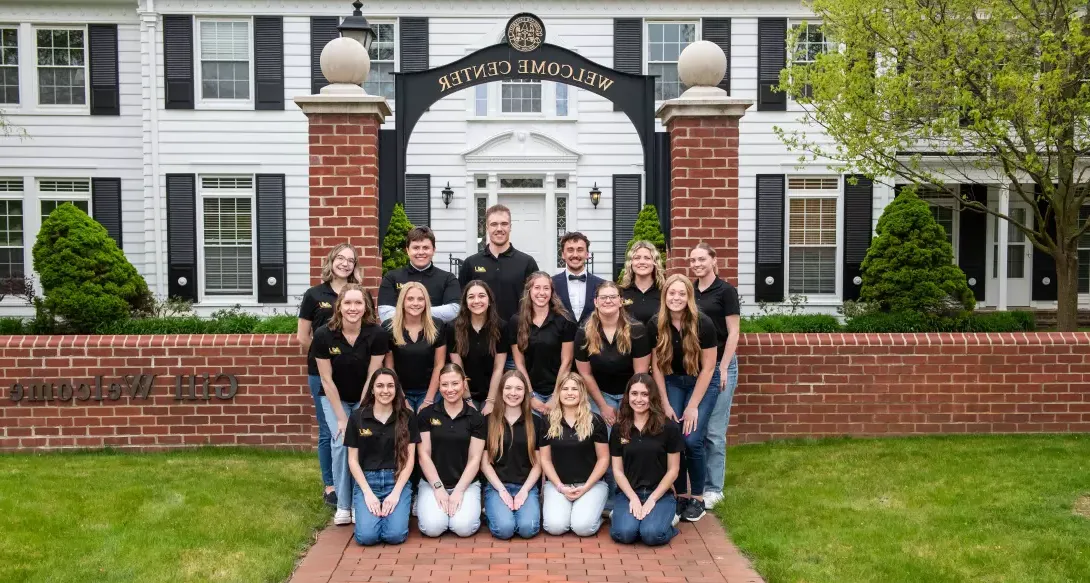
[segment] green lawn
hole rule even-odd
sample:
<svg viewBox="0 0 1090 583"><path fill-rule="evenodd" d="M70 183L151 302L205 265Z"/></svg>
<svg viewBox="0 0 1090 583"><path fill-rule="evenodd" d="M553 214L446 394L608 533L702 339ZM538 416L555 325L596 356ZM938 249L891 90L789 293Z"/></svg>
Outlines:
<svg viewBox="0 0 1090 583"><path fill-rule="evenodd" d="M769 583L944 582L1090 582L1090 516L1090 487L1090 435L1074 436L985 436L771 443L733 447L728 452L727 497L717 510L732 537Z"/></svg>
<svg viewBox="0 0 1090 583"><path fill-rule="evenodd" d="M312 541L315 532L331 515L320 498L321 485L314 455L211 448L181 452L146 454L96 453L29 455L0 455L0 581L7 582L263 582L283 581L289 576L296 560Z"/></svg>

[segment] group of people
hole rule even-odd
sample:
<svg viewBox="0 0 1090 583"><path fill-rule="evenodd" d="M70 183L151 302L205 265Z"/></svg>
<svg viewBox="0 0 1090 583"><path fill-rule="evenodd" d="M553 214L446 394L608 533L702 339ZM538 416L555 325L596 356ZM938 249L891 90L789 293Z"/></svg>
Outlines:
<svg viewBox="0 0 1090 583"><path fill-rule="evenodd" d="M427 227L412 228L407 237L408 266L385 273L376 299L359 285L356 249L344 243L331 250L322 269L322 283L306 291L299 310L298 338L307 351L309 382L320 430L318 450L327 503L335 505L334 524L355 524L355 538L360 545L401 543L408 537L410 514L415 515L421 534L434 537L449 531L468 537L480 529L482 510L490 532L499 539L571 532L583 537L595 534L608 515L612 539L624 543L667 544L676 534L678 520L697 521L723 499L727 427L737 374L739 303L737 289L717 276L715 250L703 242L689 252L691 277L665 275L657 248L644 240L631 245L620 285L586 272L589 239L579 232L565 234L560 243L566 269L556 276L540 270L533 258L510 245L511 212L499 204L486 211L487 247L464 261L458 277L433 265L435 237Z"/></svg>

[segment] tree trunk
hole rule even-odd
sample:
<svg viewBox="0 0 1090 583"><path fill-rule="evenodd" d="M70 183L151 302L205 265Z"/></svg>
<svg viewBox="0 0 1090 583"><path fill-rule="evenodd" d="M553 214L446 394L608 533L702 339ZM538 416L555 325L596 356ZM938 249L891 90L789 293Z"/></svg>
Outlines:
<svg viewBox="0 0 1090 583"><path fill-rule="evenodd" d="M1054 255L1057 273L1057 291L1058 295L1057 310L1057 327L1059 331L1075 331L1079 328L1077 324L1078 306L1078 251L1076 245L1070 245L1068 249L1058 249L1058 253Z"/></svg>

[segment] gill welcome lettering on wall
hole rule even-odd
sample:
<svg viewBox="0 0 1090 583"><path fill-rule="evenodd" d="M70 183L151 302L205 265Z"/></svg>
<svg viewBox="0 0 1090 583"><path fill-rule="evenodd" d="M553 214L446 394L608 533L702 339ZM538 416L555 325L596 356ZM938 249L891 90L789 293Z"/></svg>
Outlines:
<svg viewBox="0 0 1090 583"><path fill-rule="evenodd" d="M123 397L146 400L154 396L156 374L138 373L116 377L116 382L106 382L101 374L89 380L78 382L74 379L28 381L14 382L10 388L9 397L12 402L43 403L63 403L116 401ZM232 400L239 390L239 381L235 374L221 372L213 374L208 373L187 375L181 374L174 376L174 391L166 394L178 401L191 401Z"/></svg>
<svg viewBox="0 0 1090 583"><path fill-rule="evenodd" d="M572 83L578 83L597 88L602 91L608 91L614 83L612 79L593 71L563 63L553 61L526 59L520 59L515 61L509 60L492 61L461 68L438 78L441 95L461 85L488 78L508 76L514 73L525 76L539 76L554 80L565 80Z"/></svg>

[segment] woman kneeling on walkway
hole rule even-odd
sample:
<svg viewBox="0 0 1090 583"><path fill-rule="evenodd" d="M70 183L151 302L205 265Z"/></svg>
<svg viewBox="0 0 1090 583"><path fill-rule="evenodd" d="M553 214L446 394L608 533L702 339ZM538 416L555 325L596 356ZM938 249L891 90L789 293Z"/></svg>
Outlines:
<svg viewBox="0 0 1090 583"><path fill-rule="evenodd" d="M393 370L381 367L372 375L367 392L360 406L349 419L345 439L348 450L348 464L355 481L353 493L353 508L356 518L354 535L357 543L368 546L380 543L399 544L405 541L408 535L412 494L405 489L413 472L416 445L420 440L415 416L407 404L403 390Z"/></svg>
<svg viewBox="0 0 1090 583"><path fill-rule="evenodd" d="M486 438L486 421L481 414L463 400L466 380L463 370L458 365L451 363L444 366L440 372L439 389L442 399L433 405L422 408L417 416L420 433L419 459L420 469L424 477L419 483L416 515L421 533L430 537L437 537L449 530L462 537L472 536L479 528L481 511L480 483L476 480L479 471Z"/></svg>

